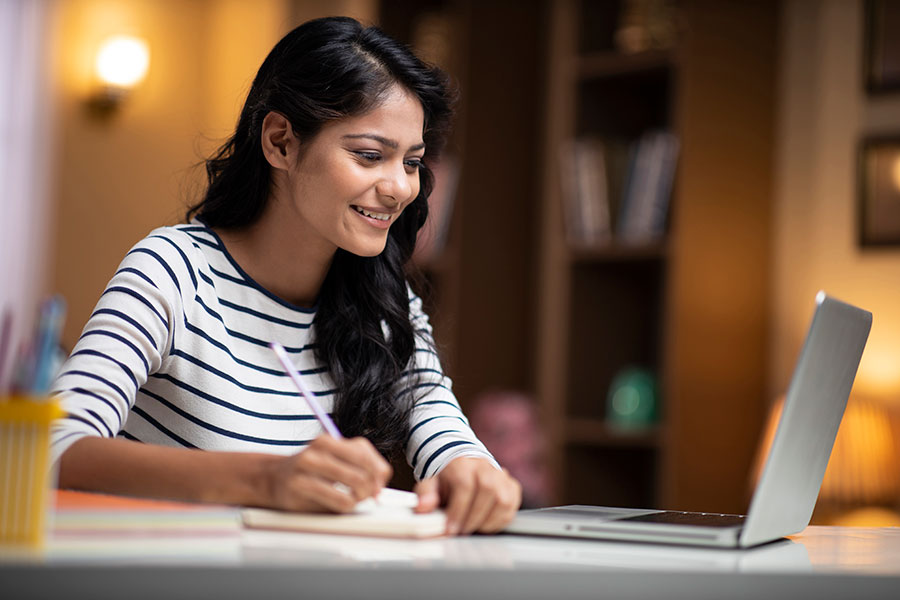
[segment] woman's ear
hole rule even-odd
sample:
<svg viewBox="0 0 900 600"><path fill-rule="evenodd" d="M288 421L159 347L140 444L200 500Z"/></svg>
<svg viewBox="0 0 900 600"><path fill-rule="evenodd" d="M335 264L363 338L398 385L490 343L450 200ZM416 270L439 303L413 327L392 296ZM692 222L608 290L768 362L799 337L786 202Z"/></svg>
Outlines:
<svg viewBox="0 0 900 600"><path fill-rule="evenodd" d="M299 141L294 134L290 122L282 114L272 111L267 114L263 120L261 134L261 141L263 153L269 163L273 168L287 170L292 163L289 158L295 151Z"/></svg>

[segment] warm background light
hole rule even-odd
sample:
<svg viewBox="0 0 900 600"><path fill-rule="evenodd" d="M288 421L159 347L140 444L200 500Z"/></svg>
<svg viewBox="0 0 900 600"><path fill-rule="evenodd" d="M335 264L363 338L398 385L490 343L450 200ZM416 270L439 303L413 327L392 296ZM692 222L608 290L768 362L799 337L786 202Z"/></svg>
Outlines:
<svg viewBox="0 0 900 600"><path fill-rule="evenodd" d="M101 81L108 85L123 88L131 88L143 80L149 67L149 48L146 42L138 38L130 36L113 36L104 41L99 50L96 58L95 67L96 72Z"/></svg>
<svg viewBox="0 0 900 600"><path fill-rule="evenodd" d="M864 526L900 526L900 515L897 511L900 494L900 449L896 435L895 415L882 404L854 395L849 399L824 478L813 518L813 524ZM752 490L761 475L783 409L784 397L780 397L773 405L762 438L753 473Z"/></svg>
<svg viewBox="0 0 900 600"><path fill-rule="evenodd" d="M895 156L892 162L891 167L891 178L896 191L900 191L900 156Z"/></svg>

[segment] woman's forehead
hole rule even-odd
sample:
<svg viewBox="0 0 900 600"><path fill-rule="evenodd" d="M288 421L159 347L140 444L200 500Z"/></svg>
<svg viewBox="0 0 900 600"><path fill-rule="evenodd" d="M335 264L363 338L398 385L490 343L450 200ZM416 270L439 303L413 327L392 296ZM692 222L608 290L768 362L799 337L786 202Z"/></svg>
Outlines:
<svg viewBox="0 0 900 600"><path fill-rule="evenodd" d="M420 101L416 96L402 87L395 85L385 93L382 100L366 113L337 120L329 124L334 133L339 136L369 137L376 136L382 139L387 145L405 150L411 147L423 145L424 117L424 110Z"/></svg>

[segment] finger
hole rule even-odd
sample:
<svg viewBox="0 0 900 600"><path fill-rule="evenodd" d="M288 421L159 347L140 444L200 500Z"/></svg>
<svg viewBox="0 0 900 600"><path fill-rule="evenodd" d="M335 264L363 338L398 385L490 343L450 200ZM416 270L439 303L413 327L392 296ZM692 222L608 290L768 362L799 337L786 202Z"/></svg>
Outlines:
<svg viewBox="0 0 900 600"><path fill-rule="evenodd" d="M415 486L414 491L419 496L419 504L415 507L414 512L419 513L424 513L431 512L436 509L440 501L440 497L438 491L438 483L436 478L429 478L421 481Z"/></svg>
<svg viewBox="0 0 900 600"><path fill-rule="evenodd" d="M469 476L461 478L448 482L449 496L446 507L447 523L447 535L457 535L461 531L465 518L469 511L475 492L475 486L474 477Z"/></svg>
<svg viewBox="0 0 900 600"><path fill-rule="evenodd" d="M374 495L379 489L370 474L355 464L350 463L320 447L315 448L311 447L297 456L295 467L312 476L332 483L339 483L346 487L357 501Z"/></svg>
<svg viewBox="0 0 900 600"><path fill-rule="evenodd" d="M514 518L521 504L521 485L514 479L508 477L506 483L497 494L495 503L490 514L487 516L479 530L481 533L496 533L504 529Z"/></svg>
<svg viewBox="0 0 900 600"><path fill-rule="evenodd" d="M360 460L359 464L365 466L366 470L372 474L376 483L377 491L386 486L393 474L393 469L390 464L377 450L368 439L361 437L356 437L347 441L347 445L356 460Z"/></svg>
<svg viewBox="0 0 900 600"><path fill-rule="evenodd" d="M363 498L375 495L386 485L392 474L392 468L366 438L336 439L329 436L321 436L312 442L318 449L333 455L345 463L352 465L361 471L368 480L368 484L363 491Z"/></svg>
<svg viewBox="0 0 900 600"><path fill-rule="evenodd" d="M358 437L347 439L336 439L329 436L321 436L314 441L330 452L344 461L362 469L371 477L374 487L373 494L385 486L390 479L393 472L392 468L385 458L377 451L370 441L362 437Z"/></svg>
<svg viewBox="0 0 900 600"><path fill-rule="evenodd" d="M495 500L496 490L480 481L478 484L467 515L461 527L461 533L466 534L470 534L479 529L490 514L495 504Z"/></svg>
<svg viewBox="0 0 900 600"><path fill-rule="evenodd" d="M351 494L334 486L332 482L313 476L296 477L291 486L294 499L293 508L297 510L305 510L316 509L339 513L345 513L350 512L356 507L357 501Z"/></svg>

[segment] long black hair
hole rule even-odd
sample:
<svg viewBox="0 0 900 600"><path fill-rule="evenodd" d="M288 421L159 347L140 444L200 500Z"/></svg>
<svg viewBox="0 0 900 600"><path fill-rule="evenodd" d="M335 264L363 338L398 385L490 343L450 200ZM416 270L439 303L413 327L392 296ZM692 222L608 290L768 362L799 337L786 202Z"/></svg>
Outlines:
<svg viewBox="0 0 900 600"><path fill-rule="evenodd" d="M361 115L377 107L392 87L399 84L419 99L424 110L424 168L419 169L420 192L390 228L384 252L374 257L361 257L338 248L319 294L314 322L317 356L329 370L338 390L332 414L339 428L348 436L365 435L384 454L393 458L402 449L409 432L409 418L414 402L415 384L398 393L394 385L412 363L417 332L411 322L405 269L414 249L417 235L428 215L427 199L434 185L431 169L443 146L452 116L452 98L445 73L422 62L406 47L374 27L366 27L347 17L330 17L306 22L287 34L270 52L258 71L240 115L234 135L206 162L208 188L204 198L188 210L188 221L195 216L209 227L240 229L255 223L263 213L270 194L270 167L261 150L262 119L272 110L285 116L302 143L314 137L325 123L346 117Z"/></svg>

